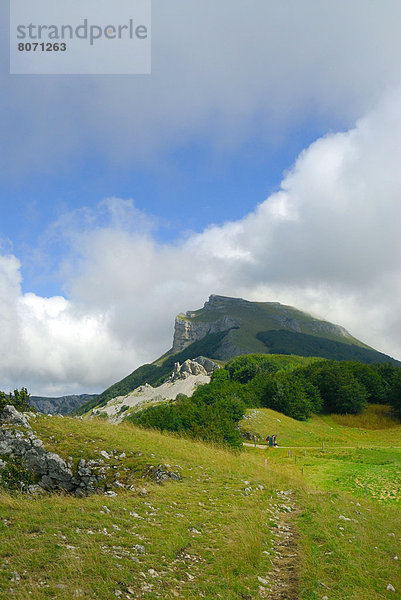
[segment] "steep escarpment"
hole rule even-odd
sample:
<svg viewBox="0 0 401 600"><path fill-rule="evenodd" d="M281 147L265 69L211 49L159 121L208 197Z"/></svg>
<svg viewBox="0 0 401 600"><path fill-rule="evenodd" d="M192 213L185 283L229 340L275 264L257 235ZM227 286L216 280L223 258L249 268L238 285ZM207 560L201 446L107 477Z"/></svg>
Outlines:
<svg viewBox="0 0 401 600"><path fill-rule="evenodd" d="M185 314L181 314L176 317L172 352L174 353L182 351L191 344L203 338L207 335L224 331L228 331L239 326L238 322L234 319L226 315L215 321L208 322L192 320L189 315L193 314L189 312Z"/></svg>

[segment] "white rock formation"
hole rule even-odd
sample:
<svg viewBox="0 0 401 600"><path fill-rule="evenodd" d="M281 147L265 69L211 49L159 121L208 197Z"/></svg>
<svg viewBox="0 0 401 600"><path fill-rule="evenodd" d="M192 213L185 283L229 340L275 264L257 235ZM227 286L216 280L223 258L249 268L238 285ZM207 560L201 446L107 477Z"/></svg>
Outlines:
<svg viewBox="0 0 401 600"><path fill-rule="evenodd" d="M127 414L128 409L141 410L149 406L176 399L179 394L183 394L190 397L199 385L209 383L212 372L220 366L205 357L199 357L193 360L188 359L183 364L175 363L174 369L168 380L158 387L153 387L147 383L138 387L132 392L124 396L119 396L108 401L106 405L92 411L92 415L94 416L104 413L114 422L120 422Z"/></svg>

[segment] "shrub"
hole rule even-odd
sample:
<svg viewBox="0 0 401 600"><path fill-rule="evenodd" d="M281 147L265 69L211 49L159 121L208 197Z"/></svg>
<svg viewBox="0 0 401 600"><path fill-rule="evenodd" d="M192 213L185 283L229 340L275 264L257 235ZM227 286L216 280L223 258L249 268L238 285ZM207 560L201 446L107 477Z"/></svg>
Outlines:
<svg viewBox="0 0 401 600"><path fill-rule="evenodd" d="M6 394L0 391L0 413L6 405L13 405L18 410L22 412L27 411L33 410L29 404L29 400L30 396L26 388L22 387L21 390L16 389L13 394Z"/></svg>
<svg viewBox="0 0 401 600"><path fill-rule="evenodd" d="M30 485L34 484L35 480L33 474L29 471L27 469L21 457L15 456L3 457L6 466L0 471L0 487L13 491L22 490L26 489Z"/></svg>

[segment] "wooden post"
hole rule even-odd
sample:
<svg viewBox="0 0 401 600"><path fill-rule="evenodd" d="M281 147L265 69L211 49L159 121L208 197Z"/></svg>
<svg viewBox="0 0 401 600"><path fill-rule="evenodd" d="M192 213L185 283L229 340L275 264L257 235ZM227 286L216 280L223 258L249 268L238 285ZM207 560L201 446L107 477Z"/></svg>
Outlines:
<svg viewBox="0 0 401 600"><path fill-rule="evenodd" d="M254 446L256 449L256 435L254 435Z"/></svg>
<svg viewBox="0 0 401 600"><path fill-rule="evenodd" d="M295 456L295 464L297 464L297 456Z"/></svg>
<svg viewBox="0 0 401 600"><path fill-rule="evenodd" d="M369 500L368 485L366 482L365 485L366 497L367 501Z"/></svg>
<svg viewBox="0 0 401 600"><path fill-rule="evenodd" d="M304 450L304 455L306 458L306 450Z"/></svg>
<svg viewBox="0 0 401 600"><path fill-rule="evenodd" d="M322 443L322 450L324 453L325 450L325 446L323 441Z"/></svg>
<svg viewBox="0 0 401 600"><path fill-rule="evenodd" d="M302 470L301 471L303 476L303 474L304 470L302 466Z"/></svg>

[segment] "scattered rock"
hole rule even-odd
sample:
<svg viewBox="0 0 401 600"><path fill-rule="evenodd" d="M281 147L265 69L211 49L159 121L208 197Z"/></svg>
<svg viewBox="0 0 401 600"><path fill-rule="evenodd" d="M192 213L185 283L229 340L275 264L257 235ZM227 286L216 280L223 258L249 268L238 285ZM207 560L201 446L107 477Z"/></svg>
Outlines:
<svg viewBox="0 0 401 600"><path fill-rule="evenodd" d="M396 591L394 587L389 583L387 586L386 590L389 591L394 592Z"/></svg>
<svg viewBox="0 0 401 600"><path fill-rule="evenodd" d="M158 465L158 467L150 466L148 469L147 474L153 478L156 483L160 484L170 479L177 481L181 479L180 475L169 470L170 465Z"/></svg>

